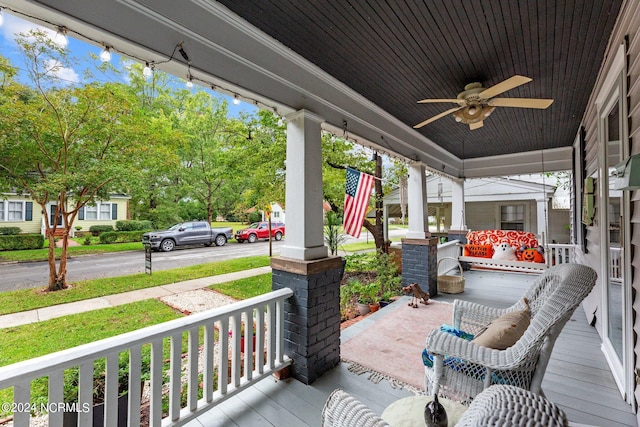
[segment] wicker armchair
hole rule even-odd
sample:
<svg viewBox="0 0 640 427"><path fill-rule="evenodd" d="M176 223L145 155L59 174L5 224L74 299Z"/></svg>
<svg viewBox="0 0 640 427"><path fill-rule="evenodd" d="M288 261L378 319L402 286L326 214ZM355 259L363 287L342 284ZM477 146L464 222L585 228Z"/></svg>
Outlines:
<svg viewBox="0 0 640 427"><path fill-rule="evenodd" d="M476 397L455 427L498 426L510 427L515 426L540 427L564 427L569 425L566 415L558 406L543 397L517 387L502 385L493 385Z"/></svg>
<svg viewBox="0 0 640 427"><path fill-rule="evenodd" d="M576 264L560 264L545 271L515 305L503 310L457 301L454 305L454 325L461 329L476 334L492 321L504 313L525 307L524 298L528 298L531 311L531 322L524 334L514 345L504 350L497 350L481 346L453 335L433 330L426 339L426 349L434 357L433 368L425 367L425 385L427 394L439 393L445 397L468 403L483 390L494 384L513 385L543 395L541 384L555 341L564 326L582 300L589 294L595 284L597 274L590 267Z"/></svg>
<svg viewBox="0 0 640 427"><path fill-rule="evenodd" d="M365 405L346 392L340 389L335 389L328 398L322 411L322 427L390 427L384 420L374 413Z"/></svg>

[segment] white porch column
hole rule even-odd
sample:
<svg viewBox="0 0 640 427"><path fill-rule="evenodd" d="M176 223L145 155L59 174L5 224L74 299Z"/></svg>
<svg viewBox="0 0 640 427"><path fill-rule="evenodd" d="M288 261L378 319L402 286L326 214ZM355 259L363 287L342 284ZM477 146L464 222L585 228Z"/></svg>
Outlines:
<svg viewBox="0 0 640 427"><path fill-rule="evenodd" d="M303 260L312 260L327 257L328 253L327 248L324 244L322 206L323 195L322 186L321 125L324 119L306 110L301 110L287 116L286 197L286 234L285 243L281 249L280 253L282 257Z"/></svg>
<svg viewBox="0 0 640 427"><path fill-rule="evenodd" d="M536 199L537 207L537 234L541 236L543 232L547 242L549 238L548 233L548 225L547 220L548 214L547 212L548 208L548 204L549 198L543 199ZM540 242L541 245L545 242Z"/></svg>
<svg viewBox="0 0 640 427"><path fill-rule="evenodd" d="M450 229L455 230L466 230L467 228L466 223L464 193L464 179L458 178L454 178L451 180L452 190L452 201L451 222Z"/></svg>
<svg viewBox="0 0 640 427"><path fill-rule="evenodd" d="M431 236L428 227L428 208L425 169L424 165L420 163L412 163L409 167L409 172L407 192L408 196L408 227L407 238L412 239L423 239Z"/></svg>

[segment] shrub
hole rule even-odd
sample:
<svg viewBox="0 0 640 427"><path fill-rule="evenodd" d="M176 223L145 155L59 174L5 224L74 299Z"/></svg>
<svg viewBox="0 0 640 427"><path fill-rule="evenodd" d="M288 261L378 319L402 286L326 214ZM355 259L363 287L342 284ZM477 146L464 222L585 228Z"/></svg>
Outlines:
<svg viewBox="0 0 640 427"><path fill-rule="evenodd" d="M100 241L100 243L105 244L115 243L117 238L117 233L114 231L106 231L108 232L103 232L99 235Z"/></svg>
<svg viewBox="0 0 640 427"><path fill-rule="evenodd" d="M140 221L136 220L120 220L116 222L116 231L133 231L148 230L152 230L152 225L151 221L145 220Z"/></svg>
<svg viewBox="0 0 640 427"><path fill-rule="evenodd" d="M83 244L84 245L89 246L87 245L91 245L91 241L90 237L87 236L84 241Z"/></svg>
<svg viewBox="0 0 640 427"><path fill-rule="evenodd" d="M100 234L100 242L104 244L117 243L140 242L142 241L142 235L146 232L141 230L139 231L122 231L114 232L116 231L106 232Z"/></svg>
<svg viewBox="0 0 640 427"><path fill-rule="evenodd" d="M0 227L0 235L17 235L21 233L21 231L20 227Z"/></svg>
<svg viewBox="0 0 640 427"><path fill-rule="evenodd" d="M93 236L98 236L102 233L106 232L110 232L114 231L113 227L110 225L92 225L89 230Z"/></svg>
<svg viewBox="0 0 640 427"><path fill-rule="evenodd" d="M22 234L20 235L0 235L0 250L12 250L35 249L41 249L44 244L44 237L40 234Z"/></svg>

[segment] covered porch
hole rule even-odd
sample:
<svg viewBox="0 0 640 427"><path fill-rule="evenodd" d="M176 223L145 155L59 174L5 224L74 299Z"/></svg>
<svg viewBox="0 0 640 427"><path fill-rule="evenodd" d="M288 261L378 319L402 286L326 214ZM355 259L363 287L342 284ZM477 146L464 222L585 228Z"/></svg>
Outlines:
<svg viewBox="0 0 640 427"><path fill-rule="evenodd" d="M266 378L250 389L242 392L188 424L192 426L210 426L215 425L236 426L319 426L322 407L330 393L336 388L342 388L370 407L376 413L381 414L387 406L398 399L413 395L409 390L391 387L385 379L376 385L367 379L367 374L358 375L348 371L348 365L344 362L326 373L310 386L291 379L282 381ZM595 328L588 325L584 311L578 308L556 342L543 384L547 398L560 406L571 422L596 426L636 426L636 419L630 408L618 394L615 382L600 348L600 338ZM454 295L441 294L434 300L449 302L457 298L500 307L507 307L517 300L536 276L531 274L478 271L465 272L466 281L464 293ZM376 320L393 313L391 305L346 329L341 333L343 342L366 328L375 327ZM416 376L422 376L423 372L416 372Z"/></svg>
<svg viewBox="0 0 640 427"><path fill-rule="evenodd" d="M552 361L557 371L569 372L567 359L576 360L574 342L585 342L583 369L570 378L595 378L594 371L609 375L609 366L618 377L611 387L597 388L593 384L557 379L557 393L548 385L548 398L565 405L572 421L608 425L608 420L578 418L593 406L593 414L623 413L622 424L635 425L637 348L636 303L631 253L638 240L637 220L628 213L635 201L629 192L618 195L618 210L609 209L608 169L637 151L638 93L640 38L637 34L640 7L636 0L612 0L590 4L570 0L551 7L547 2L485 2L477 7L451 9L444 1L432 4L405 2L397 8L395 2L328 2L305 8L292 3L272 2L192 1L179 4L131 0L117 2L58 0L6 0L1 3L10 11L134 58L268 109L287 120L287 179L288 235L281 259L273 261L275 290L298 284L295 298L306 297L293 314L301 323L288 325L273 336L273 359L266 372L289 363L283 356L293 356L296 377L303 382L277 382L286 397L288 388L311 391L299 407L319 407L331 389L342 385L378 411L399 396L345 374L341 365L334 368L338 355L333 334L320 349L311 338L325 340L325 321L307 324L327 308L318 302L336 292L340 263L327 256L322 236L320 143L322 131L348 136L352 141L407 161L409 170L409 244L413 245L414 262L429 282L435 278L436 242L428 233L425 170L433 170L454 177L453 198L463 204L465 178L566 170L574 170L572 241L580 248L576 261L596 267L601 281L586 305L588 312L569 324L556 345L556 353L566 339L569 354ZM500 108L483 124L470 127L442 114L446 107L415 102L425 98L452 99L466 84L477 81L499 96L499 85L520 74L533 78L528 85L509 86L507 97L554 98L551 109ZM291 425L298 425L305 409L285 410L276 400L263 398L266 380L245 391L254 397L229 396L213 411L229 409L228 423L248 426L243 414L255 414L280 426L284 418L272 414L293 413ZM616 299L608 276L610 227L622 227L623 294ZM595 331L587 325L570 333L595 307L600 309ZM452 223L467 231L463 209L453 207ZM618 321L623 324L623 334L609 338L609 326ZM474 296L469 285L468 296L498 299L483 287ZM600 345L615 340L605 362ZM619 133L608 135L609 120L619 122ZM429 117L441 117L416 131L416 124ZM180 421L180 408L173 403L171 419ZM203 425L216 425L218 418L202 416ZM606 150L616 135L619 147L610 153ZM180 58L171 54L178 46L186 52ZM232 377L239 384L240 368L236 368ZM599 190L594 203L594 177ZM29 389L17 388L23 398ZM190 406L198 399L190 393ZM180 393L176 383L171 393Z"/></svg>

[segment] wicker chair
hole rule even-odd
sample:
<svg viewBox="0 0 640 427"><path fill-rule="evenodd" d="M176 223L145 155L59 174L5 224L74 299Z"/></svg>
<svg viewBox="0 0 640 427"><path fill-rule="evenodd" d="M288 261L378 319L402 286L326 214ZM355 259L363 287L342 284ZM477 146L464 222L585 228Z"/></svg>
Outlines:
<svg viewBox="0 0 640 427"><path fill-rule="evenodd" d="M426 349L434 357L433 368L425 367L425 385L427 394L439 393L443 396L468 404L475 396L493 384L504 384L513 385L543 395L541 384L555 341L564 326L582 300L589 294L595 284L597 274L590 267L576 264L561 264L550 268L541 275L519 301L511 307L502 310L471 303L456 301L454 305L454 325L464 331L476 334L484 328L493 320L507 312L524 308L524 297L528 298L531 311L531 322L524 334L514 345L504 350L497 350L481 346L453 335L433 330L426 339Z"/></svg>
<svg viewBox="0 0 640 427"><path fill-rule="evenodd" d="M566 415L558 406L543 397L517 387L502 385L493 385L476 397L455 427L498 426L510 427L515 426L540 427L564 427L569 425Z"/></svg>
<svg viewBox="0 0 640 427"><path fill-rule="evenodd" d="M322 411L322 427L390 427L384 420L374 413L365 405L346 392L340 389L335 389L328 398Z"/></svg>

